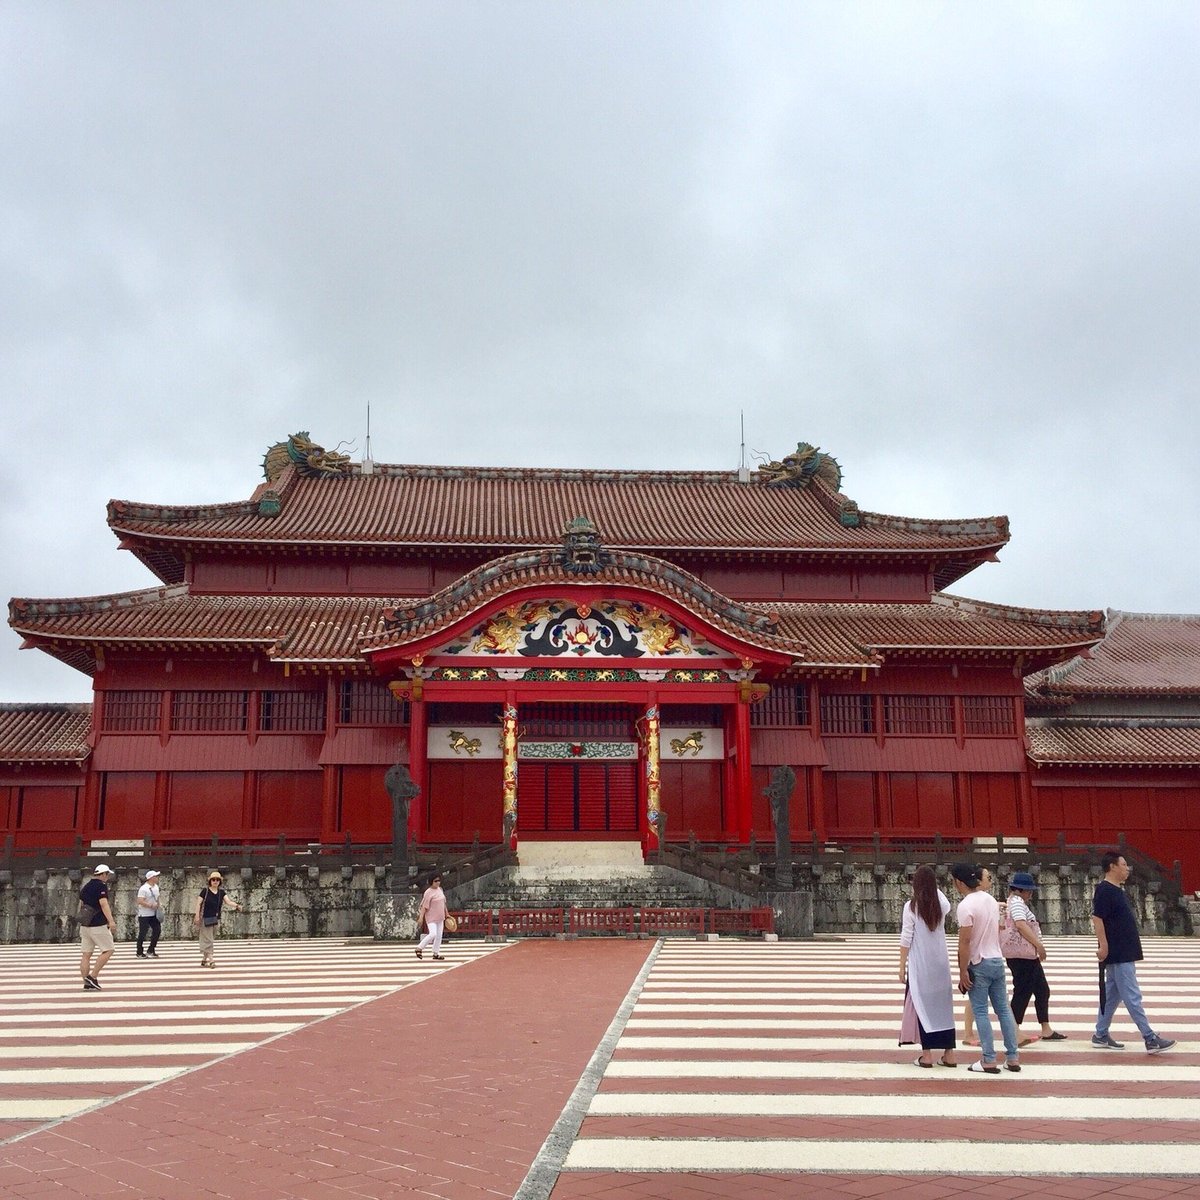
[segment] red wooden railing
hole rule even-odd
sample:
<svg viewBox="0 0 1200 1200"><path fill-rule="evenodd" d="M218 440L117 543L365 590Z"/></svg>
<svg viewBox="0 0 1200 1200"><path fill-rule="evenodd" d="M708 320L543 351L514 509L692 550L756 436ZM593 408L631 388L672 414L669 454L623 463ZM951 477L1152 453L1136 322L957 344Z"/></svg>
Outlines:
<svg viewBox="0 0 1200 1200"><path fill-rule="evenodd" d="M564 929L564 908L554 908L524 909L502 909L497 912L496 931L501 935L516 934L529 935L562 933Z"/></svg>
<svg viewBox="0 0 1200 1200"><path fill-rule="evenodd" d="M569 909L569 932L573 934L631 934L635 932L636 909L632 908L573 908Z"/></svg>
<svg viewBox="0 0 1200 1200"><path fill-rule="evenodd" d="M675 907L621 908L542 908L485 910L454 910L459 936L551 936L566 933L573 935L701 935L707 932L747 936L774 932L774 913L770 907L735 910Z"/></svg>
<svg viewBox="0 0 1200 1200"><path fill-rule="evenodd" d="M640 932L651 934L701 934L705 933L706 913L705 908L667 908L642 908L639 912Z"/></svg>

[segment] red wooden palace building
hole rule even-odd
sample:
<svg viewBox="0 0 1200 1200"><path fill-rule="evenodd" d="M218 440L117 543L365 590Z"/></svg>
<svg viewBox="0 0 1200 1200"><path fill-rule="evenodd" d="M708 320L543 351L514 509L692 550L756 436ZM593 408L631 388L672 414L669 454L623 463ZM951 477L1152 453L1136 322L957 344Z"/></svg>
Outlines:
<svg viewBox="0 0 1200 1200"><path fill-rule="evenodd" d="M809 446L754 473L507 470L351 463L298 435L267 453L266 480L247 501L194 507L111 501L109 527L159 580L145 591L77 599L13 599L9 623L24 640L94 679L94 705L0 706L0 817L18 846L134 838L389 843L392 815L382 776L390 763L405 762L422 790L409 815L413 838L424 845L535 839L627 840L652 849L658 838L734 842L773 837L764 787L772 766L790 764L798 776L790 816L795 840L994 836L1104 841L1121 832L1159 859L1185 858L1193 887L1200 885L1200 772L1194 725L1200 622L1178 621L1194 659L1172 696L1187 712L1160 719L1177 758L1160 763L1148 734L1117 763L1102 757L1119 720L1155 720L1080 699L1079 685L1103 687L1087 657L1106 632L1102 613L1031 611L960 598L945 591L1002 549L1009 537L1006 519L924 520L862 512L842 494L837 462ZM1074 752L1090 720L1091 759ZM1134 650L1148 661L1171 641ZM1026 704L1039 713L1027 743Z"/></svg>

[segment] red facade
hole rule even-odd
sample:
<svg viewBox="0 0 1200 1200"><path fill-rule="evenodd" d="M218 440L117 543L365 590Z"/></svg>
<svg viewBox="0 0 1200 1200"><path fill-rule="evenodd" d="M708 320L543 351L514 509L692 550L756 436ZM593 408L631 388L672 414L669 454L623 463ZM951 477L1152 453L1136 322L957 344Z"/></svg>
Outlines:
<svg viewBox="0 0 1200 1200"><path fill-rule="evenodd" d="M652 848L657 837L731 843L774 836L764 790L772 766L790 765L798 777L789 815L794 840L1005 836L1097 842L1122 834L1154 856L1196 868L1200 807L1194 763L1148 780L1126 764L1124 776L1028 758L1025 679L1074 660L1104 635L1101 614L1026 611L959 599L940 591L1004 546L1004 518L927 522L858 512L825 466L809 478L772 470L755 475L471 470L347 465L314 475L291 465L244 503L177 509L112 502L108 522L163 583L144 592L78 600L13 600L9 623L28 641L95 679L91 717L41 734L60 759L38 762L15 732L21 708L0 713L6 831L24 845L137 838L387 843L393 831L383 772L404 761L423 790L410 813L412 836L426 845L530 839L631 840Z"/></svg>

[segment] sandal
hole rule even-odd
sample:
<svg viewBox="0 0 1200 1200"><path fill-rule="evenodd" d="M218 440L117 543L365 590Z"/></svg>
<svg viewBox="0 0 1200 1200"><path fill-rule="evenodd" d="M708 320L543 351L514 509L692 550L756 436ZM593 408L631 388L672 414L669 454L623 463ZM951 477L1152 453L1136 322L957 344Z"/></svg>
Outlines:
<svg viewBox="0 0 1200 1200"><path fill-rule="evenodd" d="M932 1068L933 1064L932 1062L924 1062L921 1057L914 1060L914 1065L921 1068Z"/></svg>
<svg viewBox="0 0 1200 1200"><path fill-rule="evenodd" d="M1067 1040L1067 1036L1059 1031L1055 1031L1045 1036L1040 1040L1047 1041L1058 1041Z"/></svg>
<svg viewBox="0 0 1200 1200"><path fill-rule="evenodd" d="M1000 1067L994 1064L989 1065L984 1063L980 1060L970 1065L968 1069L970 1073L984 1073L998 1075L1000 1074Z"/></svg>
<svg viewBox="0 0 1200 1200"><path fill-rule="evenodd" d="M1027 1035L1019 1038L1018 1042L1018 1046L1021 1047L1029 1045L1037 1042L1042 1039L1040 1034L1033 1035Z"/></svg>
<svg viewBox="0 0 1200 1200"><path fill-rule="evenodd" d="M949 1062L944 1057L938 1060L938 1065L944 1067L953 1069L957 1067L957 1062Z"/></svg>

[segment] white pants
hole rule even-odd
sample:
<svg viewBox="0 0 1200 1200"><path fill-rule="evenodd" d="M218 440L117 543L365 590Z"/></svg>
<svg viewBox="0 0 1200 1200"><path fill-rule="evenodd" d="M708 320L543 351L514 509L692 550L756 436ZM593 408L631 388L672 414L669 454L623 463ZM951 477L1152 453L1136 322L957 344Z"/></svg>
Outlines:
<svg viewBox="0 0 1200 1200"><path fill-rule="evenodd" d="M418 949L423 950L431 946L435 955L439 953L441 947L444 922L432 922L426 921L428 931L419 942Z"/></svg>

